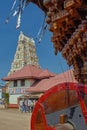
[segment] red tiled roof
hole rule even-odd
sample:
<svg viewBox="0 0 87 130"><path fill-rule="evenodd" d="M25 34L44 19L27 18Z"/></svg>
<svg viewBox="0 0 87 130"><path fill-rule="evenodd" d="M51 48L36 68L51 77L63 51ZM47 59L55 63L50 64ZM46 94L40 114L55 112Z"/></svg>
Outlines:
<svg viewBox="0 0 87 130"><path fill-rule="evenodd" d="M49 77L57 75L53 73L52 73L47 70L42 71L39 75L39 77Z"/></svg>
<svg viewBox="0 0 87 130"><path fill-rule="evenodd" d="M28 65L19 70L13 73L8 76L3 78L2 80L7 81L21 79L25 79L29 78L36 79L41 79L53 76L55 75L47 70L42 70L42 69L37 67L33 65Z"/></svg>
<svg viewBox="0 0 87 130"><path fill-rule="evenodd" d="M72 70L68 70L70 71L67 71L61 74L57 75L53 77L51 77L47 79L43 79L35 84L33 84L30 88L29 86L28 92L44 92L51 88L52 87L61 83L68 82L72 82L77 83L77 82L74 77L73 74Z"/></svg>

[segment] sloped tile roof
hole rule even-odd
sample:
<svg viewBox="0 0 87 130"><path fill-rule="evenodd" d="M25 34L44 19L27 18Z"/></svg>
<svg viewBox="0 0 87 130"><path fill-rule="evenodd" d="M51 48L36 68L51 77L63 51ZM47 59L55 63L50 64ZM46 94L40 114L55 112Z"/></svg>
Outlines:
<svg viewBox="0 0 87 130"><path fill-rule="evenodd" d="M33 65L28 65L26 66L25 66L21 69L13 73L8 76L3 78L2 80L7 81L15 80L20 79L25 79L29 78L36 79L41 79L49 77L56 75L52 73L47 70L43 70L40 68Z"/></svg>
<svg viewBox="0 0 87 130"><path fill-rule="evenodd" d="M46 77L44 78L53 76L57 75L48 71L49 70L46 70L42 71L39 75L39 77Z"/></svg>
<svg viewBox="0 0 87 130"><path fill-rule="evenodd" d="M61 83L68 82L72 82L77 83L77 81L75 79L73 75L73 71L72 70L68 70L70 71L67 71L61 74L57 75L53 77L51 77L47 79L42 79L41 81L34 83L30 88L29 86L28 92L45 92L46 91L52 87Z"/></svg>

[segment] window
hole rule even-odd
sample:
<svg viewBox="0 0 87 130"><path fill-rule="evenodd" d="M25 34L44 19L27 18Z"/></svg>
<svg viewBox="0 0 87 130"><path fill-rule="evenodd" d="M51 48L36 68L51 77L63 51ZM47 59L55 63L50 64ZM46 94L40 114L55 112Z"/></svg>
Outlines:
<svg viewBox="0 0 87 130"><path fill-rule="evenodd" d="M19 54L17 54L17 59L19 59Z"/></svg>
<svg viewBox="0 0 87 130"><path fill-rule="evenodd" d="M25 80L21 80L21 86L25 86Z"/></svg>
<svg viewBox="0 0 87 130"><path fill-rule="evenodd" d="M20 47L19 46L18 51L20 51Z"/></svg>
<svg viewBox="0 0 87 130"><path fill-rule="evenodd" d="M14 87L17 87L17 80L15 80L14 83Z"/></svg>

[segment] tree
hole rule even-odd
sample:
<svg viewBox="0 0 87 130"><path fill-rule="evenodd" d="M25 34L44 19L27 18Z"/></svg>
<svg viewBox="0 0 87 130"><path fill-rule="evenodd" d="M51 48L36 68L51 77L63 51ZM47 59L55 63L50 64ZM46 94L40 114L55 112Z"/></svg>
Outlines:
<svg viewBox="0 0 87 130"><path fill-rule="evenodd" d="M9 93L4 93L5 105L6 108L8 108L9 102Z"/></svg>

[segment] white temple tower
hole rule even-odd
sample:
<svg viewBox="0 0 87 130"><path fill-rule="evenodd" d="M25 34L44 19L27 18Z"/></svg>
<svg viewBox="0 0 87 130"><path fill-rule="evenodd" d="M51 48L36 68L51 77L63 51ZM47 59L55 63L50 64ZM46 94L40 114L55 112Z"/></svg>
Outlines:
<svg viewBox="0 0 87 130"><path fill-rule="evenodd" d="M35 43L33 39L28 37L23 34L23 32L20 32L19 39L18 40L18 44L15 55L14 54L14 59L11 66L10 73L9 71L8 75L22 68L26 65L30 65L28 64L33 65L34 65L39 67L38 58L36 54L36 50Z"/></svg>

